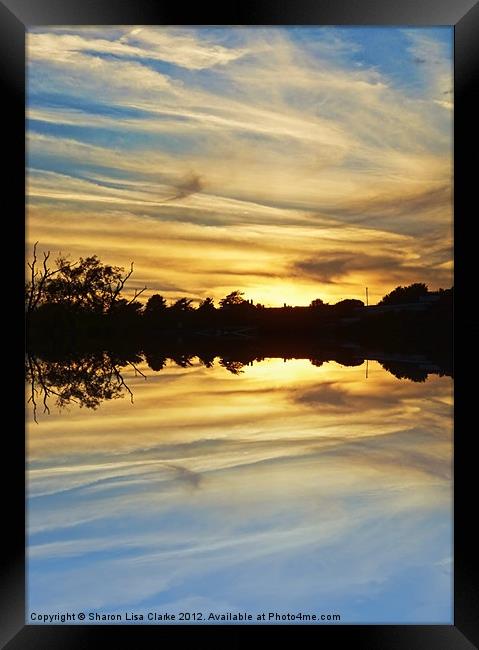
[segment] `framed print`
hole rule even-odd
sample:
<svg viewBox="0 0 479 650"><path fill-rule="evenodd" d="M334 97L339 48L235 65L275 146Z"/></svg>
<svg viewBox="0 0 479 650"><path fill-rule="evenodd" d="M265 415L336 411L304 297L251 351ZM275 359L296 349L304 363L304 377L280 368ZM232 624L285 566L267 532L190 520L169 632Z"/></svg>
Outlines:
<svg viewBox="0 0 479 650"><path fill-rule="evenodd" d="M26 437L12 441L6 491L17 508L8 539L2 608L2 641L7 648L99 647L117 633L134 646L192 641L206 646L239 647L254 638L267 642L312 634L329 644L348 641L365 648L472 648L477 643L477 593L472 582L468 501L472 488L470 433L462 420L468 400L453 339L465 302L469 257L462 253L471 197L472 112L477 93L478 7L471 2L369 2L275 8L259 3L211 12L118 1L90 4L2 1L2 72L9 97L7 127L17 137L6 172L19 247L24 246L14 296L24 295L26 397L16 412Z"/></svg>

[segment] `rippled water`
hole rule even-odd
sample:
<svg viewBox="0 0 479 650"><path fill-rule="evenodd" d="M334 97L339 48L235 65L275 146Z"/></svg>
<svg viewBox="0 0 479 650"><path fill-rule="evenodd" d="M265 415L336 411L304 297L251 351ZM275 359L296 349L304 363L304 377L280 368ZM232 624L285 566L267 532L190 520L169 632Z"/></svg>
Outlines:
<svg viewBox="0 0 479 650"><path fill-rule="evenodd" d="M307 360L265 359L234 375L219 365L182 368L169 364L158 374L140 365L146 379L132 370L123 374L135 397L103 402L95 411L76 406L42 415L28 424L28 611L34 613L86 612L110 614L165 612L235 613L250 612L255 617L262 612L340 614L342 623L452 623L452 379L431 375L423 384L395 378L374 361L362 366L344 367L332 361L317 368Z"/></svg>

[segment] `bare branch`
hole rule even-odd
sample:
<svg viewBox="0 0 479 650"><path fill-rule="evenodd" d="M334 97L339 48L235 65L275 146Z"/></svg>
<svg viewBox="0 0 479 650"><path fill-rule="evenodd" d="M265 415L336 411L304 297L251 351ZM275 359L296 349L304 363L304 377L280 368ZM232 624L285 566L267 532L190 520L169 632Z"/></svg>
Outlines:
<svg viewBox="0 0 479 650"><path fill-rule="evenodd" d="M50 251L46 252L48 253L43 252L44 258L43 263L44 273L46 274L48 273L47 262L50 256Z"/></svg>
<svg viewBox="0 0 479 650"><path fill-rule="evenodd" d="M33 408L33 418L36 424L38 424L37 415L37 405L35 397L36 392L35 383L35 376L33 367L32 358L30 354L28 354L28 362L30 371L31 393L29 400L32 404Z"/></svg>
<svg viewBox="0 0 479 650"><path fill-rule="evenodd" d="M31 280L27 310L29 313L33 309L33 305L34 301L36 288L35 283L35 279L37 275L37 271L35 267L37 259L36 252L38 242L35 242L33 249L33 259L31 264L28 264L31 270Z"/></svg>
<svg viewBox="0 0 479 650"><path fill-rule="evenodd" d="M62 395L48 386L46 380L44 379L42 370L39 362L30 355L28 355L28 360L30 369L31 393L28 402L33 404L33 419L38 425L37 414L37 409L36 396L37 392L43 396L42 400L44 407L43 412L50 415L50 409L48 405L48 399L52 394L62 400ZM40 385L39 389L36 388L36 384L37 378ZM77 401L72 398L71 401Z"/></svg>
<svg viewBox="0 0 479 650"><path fill-rule="evenodd" d="M43 400L44 408L43 412L49 415L50 414L50 410L47 403L48 395L47 391L44 392Z"/></svg>
<svg viewBox="0 0 479 650"><path fill-rule="evenodd" d="M147 288L146 286L139 290L135 290L134 296L131 299L127 304L129 305L130 304L134 302Z"/></svg>
<svg viewBox="0 0 479 650"><path fill-rule="evenodd" d="M122 386L127 390L130 395L130 400L132 404L134 403L133 394L131 390L125 382L121 374L114 364L112 366L113 371L118 382L120 386Z"/></svg>
<svg viewBox="0 0 479 650"><path fill-rule="evenodd" d="M134 264L132 261L131 264L130 271L126 274L124 278L120 279L114 291L113 292L108 310L110 312L113 306L113 305L128 279L130 278L133 272L134 268Z"/></svg>
<svg viewBox="0 0 479 650"><path fill-rule="evenodd" d="M42 298L47 281L55 275L64 271L67 269L73 269L79 262L79 261L62 264L55 269L50 269L47 264L51 254L49 251L43 253L43 271L39 272L36 268L37 257L36 253L36 249L38 242L36 242L34 246L33 257L33 262L28 264L31 270L31 283L27 311L31 312L35 310ZM39 279L35 282L36 275L39 275ZM63 262L63 260L57 260L57 264Z"/></svg>
<svg viewBox="0 0 479 650"><path fill-rule="evenodd" d="M132 366L135 372L135 374L137 373L142 376L146 381L147 377L147 376L134 365L133 362L128 361L129 365Z"/></svg>
<svg viewBox="0 0 479 650"><path fill-rule="evenodd" d="M36 307L40 301L42 296L44 286L47 279L51 273L48 268L47 263L50 256L50 251L46 252L48 253L43 253L44 257L43 264L43 273L40 273L40 279L34 287L34 274L32 277L32 289L33 289L31 293L32 299L29 303L28 311L33 311ZM37 241L34 246L34 258L32 266L35 266L36 260L36 247L38 243ZM32 269L32 274L33 274L33 267Z"/></svg>

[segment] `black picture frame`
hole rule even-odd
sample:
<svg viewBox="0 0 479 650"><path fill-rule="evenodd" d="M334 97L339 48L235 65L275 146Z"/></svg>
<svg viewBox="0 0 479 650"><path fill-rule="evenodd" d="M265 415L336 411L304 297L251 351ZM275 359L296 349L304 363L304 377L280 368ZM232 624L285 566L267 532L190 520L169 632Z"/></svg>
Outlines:
<svg viewBox="0 0 479 650"><path fill-rule="evenodd" d="M315 644L329 648L338 644L371 650L404 649L460 650L478 646L479 599L477 586L473 581L473 566L477 541L470 527L474 517L475 458L471 447L475 428L468 423L467 410L473 402L469 397L469 383L461 369L461 342L467 337L467 325L474 325L466 307L468 293L466 278L471 277L473 258L465 253L468 238L467 223L472 218L473 190L477 184L473 162L477 157L473 123L477 110L479 41L479 5L472 0L298 0L287 4L263 0L234 2L210 9L199 3L186 10L177 4L147 0L0 0L0 77L4 91L4 132L14 136L12 147L4 149L6 194L12 201L8 216L17 251L24 247L25 153L25 30L32 26L77 24L264 25L454 25L455 40L454 184L455 188L454 221L455 261L455 359L454 514L454 624L431 626L410 625L232 626L25 626L25 446L21 431L24 425L24 399L7 404L16 426L6 427L3 501L10 506L11 516L4 519L0 620L0 646L10 649L96 648L110 642L112 635L119 632L123 644L136 648L192 642L198 648L239 648L253 641L271 644L279 637L283 642L298 643L303 635L312 634ZM14 279L9 298L23 320L22 296L25 258L18 253L12 266ZM20 382L23 376L23 360L14 354ZM13 325L16 335L22 337L22 326Z"/></svg>

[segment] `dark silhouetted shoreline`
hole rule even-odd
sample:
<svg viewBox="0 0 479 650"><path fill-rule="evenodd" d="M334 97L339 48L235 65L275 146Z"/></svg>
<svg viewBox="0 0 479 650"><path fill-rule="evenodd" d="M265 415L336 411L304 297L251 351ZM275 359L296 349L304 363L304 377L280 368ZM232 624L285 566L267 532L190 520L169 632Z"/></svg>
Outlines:
<svg viewBox="0 0 479 650"><path fill-rule="evenodd" d="M26 285L27 377L48 396L55 396L61 403L77 400L92 408L105 399L111 399L128 389L119 368L145 361L153 371L160 372L169 359L185 368L195 359L207 367L216 362L237 375L245 366L266 358L307 359L318 366L328 361L336 361L343 365L360 365L366 360L376 360L397 377L423 382L429 374L453 376L452 341L453 288L430 292L425 284L418 283L394 289L376 305L368 306L358 300L348 298L330 306L318 298L308 306L269 308L246 299L241 291L233 291L215 305L213 298L206 298L195 307L191 298L182 298L169 305L163 296L155 294L144 304L138 300L144 289L137 290L128 301L123 295L125 285L133 273L133 263L128 273L121 268L102 264L95 256L72 262L60 257L50 269L48 253L44 254L42 262L38 262L35 245L30 277Z"/></svg>

